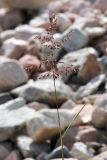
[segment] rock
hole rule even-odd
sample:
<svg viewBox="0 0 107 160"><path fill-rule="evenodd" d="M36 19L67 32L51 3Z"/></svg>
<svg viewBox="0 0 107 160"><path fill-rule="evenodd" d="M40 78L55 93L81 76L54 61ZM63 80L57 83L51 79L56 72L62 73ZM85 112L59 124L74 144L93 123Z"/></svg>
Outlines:
<svg viewBox="0 0 107 160"><path fill-rule="evenodd" d="M22 0L24 1L17 0L13 1L15 0L3 0L3 3L7 6L12 9L36 9L42 7L43 7L48 4L49 0L47 2L43 2L42 0L37 1L33 0Z"/></svg>
<svg viewBox="0 0 107 160"><path fill-rule="evenodd" d="M92 121L93 125L97 127L98 128L102 128L106 127L107 123L107 117L106 119L107 115L107 94L105 95L104 95L100 97L98 98L100 99L97 99L95 104L96 108L95 108L93 113L92 116Z"/></svg>
<svg viewBox="0 0 107 160"><path fill-rule="evenodd" d="M107 19L106 12L105 10L105 14L101 14L99 18L99 20L102 26L105 26L103 27L107 29Z"/></svg>
<svg viewBox="0 0 107 160"><path fill-rule="evenodd" d="M98 142L100 137L100 134L97 130L97 129L92 126L81 126L77 129L79 129L77 134L75 138L76 138L76 141L86 142L84 143L89 142Z"/></svg>
<svg viewBox="0 0 107 160"><path fill-rule="evenodd" d="M79 14L80 13L82 9L91 7L90 4L90 2L88 1L81 0L77 0L78 3L75 3L75 1L71 1L70 5L71 4L70 10L71 12Z"/></svg>
<svg viewBox="0 0 107 160"><path fill-rule="evenodd" d="M10 154L5 160L21 160L21 156L19 152L20 151L14 150L16 151L12 151Z"/></svg>
<svg viewBox="0 0 107 160"><path fill-rule="evenodd" d="M100 153L107 151L107 145L105 144L104 144L100 147L99 152Z"/></svg>
<svg viewBox="0 0 107 160"><path fill-rule="evenodd" d="M90 27L86 27L85 29L85 33L86 31L87 33L90 38L90 39L102 36L103 35L106 33L106 28L102 27L92 27L94 28Z"/></svg>
<svg viewBox="0 0 107 160"><path fill-rule="evenodd" d="M107 44L107 36L103 36L101 39L101 37L99 38L95 41L94 41L93 45L94 44L93 46L102 54L100 55L104 55L107 56L106 46Z"/></svg>
<svg viewBox="0 0 107 160"><path fill-rule="evenodd" d="M96 93L96 92L101 84L105 82L105 75L103 74L101 74L97 76L96 77L91 79L87 84L79 88L76 94L76 99L80 99L84 97L88 96L94 93Z"/></svg>
<svg viewBox="0 0 107 160"><path fill-rule="evenodd" d="M17 139L17 144L22 154L25 158L30 157L36 157L42 152L49 152L50 150L50 144L46 143L39 143L33 142L33 141L30 137L24 136L19 136Z"/></svg>
<svg viewBox="0 0 107 160"><path fill-rule="evenodd" d="M45 156L45 160L56 159L57 158L61 158L62 156L62 147L60 146L56 148L50 153ZM63 150L64 160L66 158L70 158L71 156L67 147L65 146L63 146Z"/></svg>
<svg viewBox="0 0 107 160"><path fill-rule="evenodd" d="M32 119L27 125L27 131L29 136L33 138L32 139L36 141L37 142L44 142L45 140L53 138L53 137L59 133L58 120L57 112L56 109L48 110L50 109L43 109L45 110L40 110L39 113L43 115L42 116ZM61 129L63 129L69 125L72 120L72 119L76 113L75 110L61 109L59 109L60 119L61 125ZM72 126L76 126L77 125L82 124L82 122L79 116L78 117L72 124Z"/></svg>
<svg viewBox="0 0 107 160"><path fill-rule="evenodd" d="M97 0L89 0L92 4Z"/></svg>
<svg viewBox="0 0 107 160"><path fill-rule="evenodd" d="M46 17L48 18L43 18L42 16L38 16L37 18L37 16L30 20L29 25L36 28L39 27L45 28L45 30L48 26L49 24L48 17L48 13Z"/></svg>
<svg viewBox="0 0 107 160"><path fill-rule="evenodd" d="M34 75L36 78L36 73L40 70L39 67L41 62L40 61L36 56L30 55L26 54L28 55L25 55L19 59L19 61L23 66L26 70L29 76ZM34 67L30 70L29 71L29 67Z"/></svg>
<svg viewBox="0 0 107 160"><path fill-rule="evenodd" d="M47 13L46 13L42 15L41 15L37 17L37 16L34 18L29 22L30 26L35 27L42 27L46 29L47 29L47 28L49 25L49 20L48 19L49 17ZM70 19L68 18L66 14L62 13L57 13L57 24L59 31L59 32L63 32L65 30L69 27L70 27L71 23Z"/></svg>
<svg viewBox="0 0 107 160"><path fill-rule="evenodd" d="M63 139L63 141L64 145L68 147L70 149L71 149L74 143L77 142L81 142L85 143L90 142L100 142L100 136L101 136L99 132L92 126L87 125L85 126L73 127L69 129ZM55 146L59 146L60 145L60 141L58 138L57 145Z"/></svg>
<svg viewBox="0 0 107 160"><path fill-rule="evenodd" d="M23 159L26 160L35 160L32 158L25 158L27 159Z"/></svg>
<svg viewBox="0 0 107 160"><path fill-rule="evenodd" d="M34 82L34 81L22 86L15 89L11 92L14 95L24 97L28 102L37 101L46 103L50 105L51 106L55 107L56 105L55 92L53 79L42 79L38 80ZM71 89L65 84L61 81L60 80L56 80L57 95L58 103L58 104L62 104L64 102L68 99L73 97L73 94Z"/></svg>
<svg viewBox="0 0 107 160"><path fill-rule="evenodd" d="M27 159L23 159L26 160L35 160L32 158L25 158Z"/></svg>
<svg viewBox="0 0 107 160"><path fill-rule="evenodd" d="M68 100L59 108L64 109L72 109L77 106L76 105L71 99L70 99Z"/></svg>
<svg viewBox="0 0 107 160"><path fill-rule="evenodd" d="M26 106L24 106L25 104L25 100L21 98L18 98L18 99L10 101L0 106L0 141L3 141L11 137L11 136L14 132L17 127L18 130L18 127L24 126L26 123L27 122L32 119L36 116L36 112L32 109L31 109Z"/></svg>
<svg viewBox="0 0 107 160"><path fill-rule="evenodd" d="M23 40L18 40L14 38L12 38L7 40L3 43L3 44L1 48L1 54L5 56L6 57L8 57L14 59L18 59L23 55L24 55L27 49L27 43Z"/></svg>
<svg viewBox="0 0 107 160"><path fill-rule="evenodd" d="M55 13L60 13L64 5L64 2L62 1L51 1L48 5L48 9L49 11L53 11Z"/></svg>
<svg viewBox="0 0 107 160"><path fill-rule="evenodd" d="M64 49L69 52L70 51L74 51L86 46L88 42L89 41L88 36L83 30L76 28L73 29L72 26L68 28L62 35L62 41Z"/></svg>
<svg viewBox="0 0 107 160"><path fill-rule="evenodd" d="M8 142L2 142L4 143L0 143L0 160L4 160L10 153L12 150L12 145Z"/></svg>
<svg viewBox="0 0 107 160"><path fill-rule="evenodd" d="M50 40L51 41L46 41L43 43L41 43L40 39L39 41L41 44L41 49L42 53L40 55L41 59L44 59L42 60L47 59L49 58L49 54L51 58L52 56L52 58L57 60L60 55L61 50L63 47L62 48L61 38L60 34L54 34L53 36L53 40L52 41ZM47 37L48 35L49 34L45 33L40 36L44 39L44 37ZM53 45L53 43L57 44L59 45ZM44 53L46 54L43 54Z"/></svg>
<svg viewBox="0 0 107 160"><path fill-rule="evenodd" d="M102 144L98 142L89 142L85 143L88 144L86 145L92 148L96 151L98 151L102 146Z"/></svg>
<svg viewBox="0 0 107 160"><path fill-rule="evenodd" d="M102 153L97 155L95 157L88 159L91 160L106 160L107 158L107 151L103 152Z"/></svg>
<svg viewBox="0 0 107 160"><path fill-rule="evenodd" d="M3 8L8 7L4 4L3 0L0 0L0 8Z"/></svg>
<svg viewBox="0 0 107 160"><path fill-rule="evenodd" d="M26 73L21 65L15 60L8 59L6 58L0 57L0 92L7 91L16 87L26 82L27 82L28 78Z"/></svg>
<svg viewBox="0 0 107 160"><path fill-rule="evenodd" d="M36 102L32 102L28 104L28 107L34 109L35 110L48 109L50 107L48 105L41 103L34 101Z"/></svg>
<svg viewBox="0 0 107 160"><path fill-rule="evenodd" d="M100 10L105 11L107 8L107 1L105 0L98 0L94 3L94 7Z"/></svg>
<svg viewBox="0 0 107 160"><path fill-rule="evenodd" d="M94 104L97 98L101 98L99 97L103 94L92 94L94 95L90 95L84 98L83 97L83 102L86 104L92 104L94 109Z"/></svg>
<svg viewBox="0 0 107 160"><path fill-rule="evenodd" d="M13 29L14 28L20 24L22 24L23 21L21 12L17 10L12 10L4 9L0 9L0 26L1 26L3 30L9 29Z"/></svg>
<svg viewBox="0 0 107 160"><path fill-rule="evenodd" d="M105 85L105 89L107 92L107 81Z"/></svg>
<svg viewBox="0 0 107 160"><path fill-rule="evenodd" d="M85 9L82 9L79 17L77 18L76 19L73 24L72 27L73 28L78 28L85 31L85 32L88 36L89 40L90 41L95 38L103 36L106 32L106 26L107 18L98 11L100 10L96 10L91 8L86 9L88 8L83 8Z"/></svg>
<svg viewBox="0 0 107 160"><path fill-rule="evenodd" d="M70 66L70 64L75 65L73 66L79 67L78 77L81 78L82 78L82 82L84 78L84 80L88 81L89 80L96 75L98 75L100 72L100 67L97 61L96 57L98 56L98 52L93 48L91 47L87 47L89 48L85 48L72 52L70 52L63 57L59 62L65 62L63 63L58 63L58 67L59 69L65 66ZM69 79L70 75L72 75L72 71L71 73L66 74L68 75L63 76L63 80L66 81ZM92 68L94 67L95 69L93 70Z"/></svg>
<svg viewBox="0 0 107 160"><path fill-rule="evenodd" d="M13 99L13 98L10 93L6 92L8 93L1 93L0 96L0 104L2 104L8 102L8 101Z"/></svg>
<svg viewBox="0 0 107 160"><path fill-rule="evenodd" d="M77 160L79 159L71 158L64 158L64 160ZM57 158L59 159L54 158L56 159L50 159L53 160L62 160L62 158Z"/></svg>
<svg viewBox="0 0 107 160"><path fill-rule="evenodd" d="M88 27L88 28L93 29L95 27L101 27L101 25L99 21L98 20L97 18L96 20L96 15L97 17L100 13L97 12L99 11L95 11L90 8L87 10L88 9L83 9L80 14L80 16L76 18L72 26L72 28L78 28L84 30Z"/></svg>
<svg viewBox="0 0 107 160"><path fill-rule="evenodd" d="M13 30L7 30L0 33L0 42L1 44L6 40L11 38L15 36L15 31Z"/></svg>
<svg viewBox="0 0 107 160"><path fill-rule="evenodd" d="M107 74L106 68L107 64L107 60L106 56L103 56L97 60L99 61L101 68L103 74L104 72L106 76ZM106 89L106 83L104 88Z"/></svg>
<svg viewBox="0 0 107 160"><path fill-rule="evenodd" d="M102 70L107 76L106 66L107 68L107 56L105 56L107 55L103 56L97 60L100 62L102 69ZM106 87L105 86L105 88L106 88Z"/></svg>
<svg viewBox="0 0 107 160"><path fill-rule="evenodd" d="M29 41L29 43L27 47L27 51L26 54L28 55L32 55L38 57L40 60L41 54L41 44L38 40L34 40L32 37Z"/></svg>
<svg viewBox="0 0 107 160"><path fill-rule="evenodd" d="M77 112L80 112L80 114L79 114L84 124L88 124L91 123L92 120L92 115L95 107L92 105L87 103L84 104L78 104L78 105L77 104L75 108ZM81 110L81 109L83 109ZM81 111L81 112L80 111Z"/></svg>
<svg viewBox="0 0 107 160"><path fill-rule="evenodd" d="M95 55L90 54L89 56L85 57L81 66L79 70L78 77L82 80L86 82L87 81L88 81L94 77L101 73L101 69L100 65L97 60Z"/></svg>
<svg viewBox="0 0 107 160"><path fill-rule="evenodd" d="M70 152L73 157L78 159L81 160L86 160L92 157L93 157L93 153L92 149L87 147L84 143L78 142L76 142L73 146Z"/></svg>
<svg viewBox="0 0 107 160"><path fill-rule="evenodd" d="M41 153L40 154L40 155L36 157L36 160L44 160L45 156L47 153L43 152Z"/></svg>
<svg viewBox="0 0 107 160"><path fill-rule="evenodd" d="M15 38L18 39L27 40L25 41L31 40L29 39L33 36L42 34L45 30L42 28L36 28L32 27L29 25L21 25L15 28L16 35L15 33Z"/></svg>
<svg viewBox="0 0 107 160"><path fill-rule="evenodd" d="M67 28L71 26L71 22L69 18L68 18L66 14L62 13L58 13L57 16L57 24L60 32L64 32Z"/></svg>

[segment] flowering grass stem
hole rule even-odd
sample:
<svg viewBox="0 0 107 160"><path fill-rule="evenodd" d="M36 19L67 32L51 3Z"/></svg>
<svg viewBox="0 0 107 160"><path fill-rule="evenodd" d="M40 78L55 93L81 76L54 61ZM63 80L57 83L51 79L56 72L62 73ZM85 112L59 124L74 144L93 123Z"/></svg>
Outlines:
<svg viewBox="0 0 107 160"><path fill-rule="evenodd" d="M58 107L58 103L57 94L55 80L56 80L54 76L54 75L53 73L54 86L55 94L56 104L57 110L58 120L59 130L60 138L61 148L62 160L64 160L64 156L63 143L62 135L61 131L61 127L60 116Z"/></svg>

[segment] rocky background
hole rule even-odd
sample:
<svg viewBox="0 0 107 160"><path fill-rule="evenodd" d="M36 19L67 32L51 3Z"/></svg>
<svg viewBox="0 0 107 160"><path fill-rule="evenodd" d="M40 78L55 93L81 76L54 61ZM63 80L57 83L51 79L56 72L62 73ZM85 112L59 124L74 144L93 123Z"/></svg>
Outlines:
<svg viewBox="0 0 107 160"><path fill-rule="evenodd" d="M37 69L41 62L40 58L48 52L41 52L41 45L38 40L34 41L32 37L36 35L40 35L44 33L49 22L49 10L57 13L58 25L57 31L54 36L57 39L61 39L67 36L70 31L75 31L69 36L69 41L65 41L62 48L60 50L54 51L58 61L63 61L67 66L72 64L79 67L79 72L74 74L70 73L56 80L57 93L62 131L69 125L76 113L78 113L85 103L86 105L74 122L64 138L64 154L65 160L107 160L107 80L107 11L107 0L64 0L56 1L30 0L0 0L0 79L0 160L53 160L51 159L61 160L61 150L59 137L57 113L54 93L53 80L51 79L37 79L37 78L41 71ZM27 73L24 68L29 64L35 66L35 72ZM58 67L62 67L63 64L58 63Z"/></svg>

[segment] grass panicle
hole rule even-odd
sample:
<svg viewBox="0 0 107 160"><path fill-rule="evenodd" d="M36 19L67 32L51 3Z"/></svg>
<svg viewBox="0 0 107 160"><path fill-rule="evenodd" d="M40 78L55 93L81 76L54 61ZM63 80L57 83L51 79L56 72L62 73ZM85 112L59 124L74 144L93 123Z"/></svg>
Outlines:
<svg viewBox="0 0 107 160"><path fill-rule="evenodd" d="M41 73L38 77L40 79L48 78L52 78L54 83L54 87L56 103L56 106L58 118L59 131L61 147L62 147L62 160L64 160L63 143L63 139L67 132L70 127L72 127L73 122L75 121L78 116L85 106L85 104L81 109L74 117L71 121L71 122L62 135L62 132L60 120L60 116L57 96L56 81L56 79L63 75L67 75L67 73L74 73L78 72L78 68L73 66L71 63L70 65L65 67L61 67L60 70L57 66L57 61L54 57L54 51L57 49L61 48L64 41L68 41L71 36L72 32L71 32L67 35L66 35L62 41L56 41L54 38L54 33L56 33L57 29L57 18L56 14L52 13L50 14L49 15L49 24L47 29L46 30L47 33L46 33L42 35L36 35L35 34L34 39L38 39L41 43L41 46L44 46L51 49L51 54L47 57L49 58L41 59L41 62L39 68L40 70L43 66L44 67L46 68L46 72ZM35 66L31 65L29 65L24 69L28 72L32 72L32 74L35 70ZM51 42L51 45L47 43L47 45L46 46L46 42ZM61 63L65 63L63 62L58 62Z"/></svg>

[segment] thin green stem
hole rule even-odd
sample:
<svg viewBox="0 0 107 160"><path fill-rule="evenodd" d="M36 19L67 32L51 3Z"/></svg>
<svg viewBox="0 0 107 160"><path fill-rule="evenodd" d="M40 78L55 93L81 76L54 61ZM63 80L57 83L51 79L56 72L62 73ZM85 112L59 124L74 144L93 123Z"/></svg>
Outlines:
<svg viewBox="0 0 107 160"><path fill-rule="evenodd" d="M58 102L56 89L55 78L53 74L54 84L55 96L57 109L58 120L59 130L60 138L61 148L62 160L64 160L64 156L63 145L63 141L62 136L61 129L60 116L58 106Z"/></svg>
<svg viewBox="0 0 107 160"><path fill-rule="evenodd" d="M83 106L77 114L76 113L68 127L66 129L62 136L62 140L64 138L66 134L70 127L72 127L73 123L79 115L85 106L86 104L83 105Z"/></svg>

